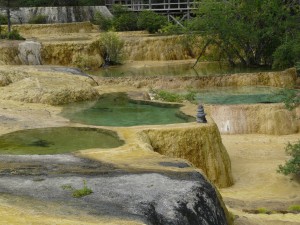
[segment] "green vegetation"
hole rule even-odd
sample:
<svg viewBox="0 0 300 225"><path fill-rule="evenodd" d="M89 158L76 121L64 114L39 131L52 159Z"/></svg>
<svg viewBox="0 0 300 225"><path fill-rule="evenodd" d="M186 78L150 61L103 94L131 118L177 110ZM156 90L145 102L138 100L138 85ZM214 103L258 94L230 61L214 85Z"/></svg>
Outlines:
<svg viewBox="0 0 300 225"><path fill-rule="evenodd" d="M203 0L200 7L196 11L196 17L189 22L185 28L178 26L174 26L178 33L195 34L199 34L203 39L203 50L199 56L205 55L205 49L210 45L218 46L219 54L217 58L228 61L233 66L240 64L249 67L266 65L281 69L295 65L296 62L300 61L300 48L299 44L300 32L300 11L298 1L292 1L271 0L261 1L235 0L222 1L215 0ZM169 25L168 29L162 30L173 30Z"/></svg>
<svg viewBox="0 0 300 225"><path fill-rule="evenodd" d="M155 99L169 102L182 102L185 100L192 102L195 101L196 93L197 92L192 91L188 91L188 93L184 94L180 94L172 92L170 92L162 90L158 91L154 90L150 90L155 94Z"/></svg>
<svg viewBox="0 0 300 225"><path fill-rule="evenodd" d="M104 16L99 12L96 12L95 17L94 15L94 20L92 22L97 25L98 25L100 30L107 31L110 29L111 29L112 25L112 19L110 18L108 18Z"/></svg>
<svg viewBox="0 0 300 225"><path fill-rule="evenodd" d="M257 211L259 214L266 214L270 211L265 208L263 206L262 208L258 208Z"/></svg>
<svg viewBox="0 0 300 225"><path fill-rule="evenodd" d="M36 15L32 17L31 17L28 22L30 24L46 24L47 22L47 16L43 15Z"/></svg>
<svg viewBox="0 0 300 225"><path fill-rule="evenodd" d="M156 13L152 11L142 11L138 16L137 23L137 27L142 30L146 30L150 33L155 33L159 31L163 26L167 25L168 22L166 17Z"/></svg>
<svg viewBox="0 0 300 225"><path fill-rule="evenodd" d="M127 31L146 30L150 33L155 33L159 31L162 27L168 24L166 17L156 13L152 11L144 11L140 13L137 13L130 11L126 8L120 5L114 5L112 9L113 18L107 18L100 14L102 13L96 13L93 23L97 24L101 30L108 31L106 30L121 31Z"/></svg>
<svg viewBox="0 0 300 225"><path fill-rule="evenodd" d="M285 149L287 154L292 157L287 161L286 161L285 165L279 165L277 172L287 175L291 174L298 175L300 174L300 139L298 142L294 144L288 143Z"/></svg>
<svg viewBox="0 0 300 225"><path fill-rule="evenodd" d="M87 184L86 180L83 180L83 188L80 189L76 189L74 188L70 185L63 185L61 186L63 190L67 190L72 191L72 196L75 198L79 198L92 194L93 192L89 187L88 189Z"/></svg>
<svg viewBox="0 0 300 225"><path fill-rule="evenodd" d="M300 92L296 90L288 89L283 89L276 93L275 96L280 97L284 103L286 108L289 110L292 110L300 105Z"/></svg>
<svg viewBox="0 0 300 225"><path fill-rule="evenodd" d="M107 32L102 34L99 40L99 46L103 48L105 53L104 58L106 62L106 63L113 64L120 64L122 60L122 49L124 45L124 43L119 37L116 33L111 32Z"/></svg>
<svg viewBox="0 0 300 225"><path fill-rule="evenodd" d="M288 210L291 211L293 211L300 212L300 205L292 205L290 206L289 206Z"/></svg>
<svg viewBox="0 0 300 225"><path fill-rule="evenodd" d="M1 33L0 35L0 39L4 39L15 40L24 40L26 39L22 37L17 30L12 30L11 32Z"/></svg>

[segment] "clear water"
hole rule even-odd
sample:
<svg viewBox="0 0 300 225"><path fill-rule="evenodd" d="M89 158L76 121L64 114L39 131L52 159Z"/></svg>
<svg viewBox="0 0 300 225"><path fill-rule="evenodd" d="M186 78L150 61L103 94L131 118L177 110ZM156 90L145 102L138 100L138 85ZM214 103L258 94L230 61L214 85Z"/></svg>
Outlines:
<svg viewBox="0 0 300 225"><path fill-rule="evenodd" d="M107 130L79 127L56 127L54 128L46 128L22 130L6 134L0 136L0 154L10 154L14 155L27 154L59 154L92 148L111 148L121 146L123 143L114 132Z"/></svg>
<svg viewBox="0 0 300 225"><path fill-rule="evenodd" d="M89 102L73 104L66 106L62 114L74 122L91 125L112 126L124 126L147 125L182 123L193 121L195 121L195 118L185 115L181 113L178 106L171 106L163 104L150 105L144 102L140 102L130 101L125 94L109 94L95 102Z"/></svg>
<svg viewBox="0 0 300 225"><path fill-rule="evenodd" d="M282 96L275 95L281 89L273 87L249 86L246 87L222 87L202 89L197 91L196 97L197 101L208 104L243 104L264 103L275 103L282 102Z"/></svg>
<svg viewBox="0 0 300 225"><path fill-rule="evenodd" d="M195 62L182 62L178 61L177 63L167 63L163 64L159 62L155 65L149 64L149 65L145 62L144 66L138 65L138 66L133 63L129 63L119 66L115 66L104 68L102 68L97 71L88 71L87 73L94 75L105 77L111 77L134 76L209 76L226 74L255 72L262 71L262 68L250 68L237 67L233 68L225 65L221 65L217 62L202 62L198 63L194 70L192 67Z"/></svg>

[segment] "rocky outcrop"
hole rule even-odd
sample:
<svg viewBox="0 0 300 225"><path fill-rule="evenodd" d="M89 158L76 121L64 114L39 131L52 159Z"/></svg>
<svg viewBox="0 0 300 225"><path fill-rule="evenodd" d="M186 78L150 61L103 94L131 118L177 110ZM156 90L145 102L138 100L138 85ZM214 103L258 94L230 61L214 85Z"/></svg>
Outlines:
<svg viewBox="0 0 300 225"><path fill-rule="evenodd" d="M98 11L101 14L106 17L112 17L112 15L106 6L80 6L66 7L20 7L16 9L11 9L11 17L13 23L28 23L30 20L32 18L40 15L45 16L47 23L58 23L79 22L88 21L93 20L95 15ZM0 10L1 14L5 14L5 10Z"/></svg>
<svg viewBox="0 0 300 225"><path fill-rule="evenodd" d="M153 76L149 77L144 77L142 76L137 79L136 77L130 77L98 78L101 83L106 84L133 86L139 88L171 89L197 89L209 87L215 87L238 86L249 86L254 85L263 86L286 87L293 88L296 83L297 75L295 67L284 71L272 72L246 73L219 76L201 77L157 77Z"/></svg>
<svg viewBox="0 0 300 225"><path fill-rule="evenodd" d="M76 23L66 23L44 24L31 24L13 25L12 28L20 32L21 35L27 37L34 37L46 35L56 34L56 35L60 34L81 33L85 33L98 32L98 28L91 23L89 22L80 22ZM6 29L6 26L1 28ZM55 36L58 38L60 37Z"/></svg>
<svg viewBox="0 0 300 225"><path fill-rule="evenodd" d="M226 217L227 211L213 186L198 172L182 172L150 173L146 171L135 174L118 169L116 165L79 158L68 155L51 155L37 156L2 156L0 160L0 175L1 181L0 192L12 195L25 196L24 201L28 202L29 197L35 199L37 203L46 202L59 205L63 202L63 207L60 211L60 215L74 216L80 212L111 218L135 221L127 224L172 225L224 225L231 224L230 218ZM93 193L76 200L72 196L72 190L63 187L70 187L81 190L84 180ZM46 213L50 212L56 208L49 207Z"/></svg>
<svg viewBox="0 0 300 225"><path fill-rule="evenodd" d="M0 90L1 99L6 99L34 103L41 103L53 105L57 105L80 101L95 99L99 96L98 92L92 87L97 84L90 78L85 76L73 75L66 73L51 71L50 72L44 71L38 71L43 67L27 67L23 66L15 67L13 70L9 67L5 66L0 68L0 79L3 87Z"/></svg>
<svg viewBox="0 0 300 225"><path fill-rule="evenodd" d="M149 139L149 142L155 152L171 157L183 158L192 163L195 167L199 168L204 172L208 179L219 187L227 187L233 184L233 181L231 173L231 163L227 152L222 143L219 131L215 123L210 119L207 124L197 124L189 126L183 126L176 128L170 128L148 129L143 130Z"/></svg>
<svg viewBox="0 0 300 225"><path fill-rule="evenodd" d="M257 104L253 105L211 105L206 107L210 116L213 118L222 134L244 134L255 133L277 135L284 135L296 133L300 131L300 115L299 110L288 111L283 104Z"/></svg>
<svg viewBox="0 0 300 225"><path fill-rule="evenodd" d="M137 36L125 36L125 35L121 37L125 41L124 50L123 48L124 55L127 60L143 61L150 60L181 60L195 58L199 52L198 48L194 47L191 49L187 47L186 40L183 39L183 37L177 35L175 36L167 36L151 37L143 35Z"/></svg>
<svg viewBox="0 0 300 225"><path fill-rule="evenodd" d="M21 43L20 43L18 48L19 52L19 54L18 55L23 65L40 65L42 64L41 55L41 45L39 42L33 41L26 41Z"/></svg>

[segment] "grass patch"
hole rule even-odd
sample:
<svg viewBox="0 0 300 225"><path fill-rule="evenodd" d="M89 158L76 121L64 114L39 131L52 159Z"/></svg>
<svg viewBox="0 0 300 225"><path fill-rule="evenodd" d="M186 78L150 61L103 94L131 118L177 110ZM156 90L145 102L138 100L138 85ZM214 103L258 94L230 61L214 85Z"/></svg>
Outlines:
<svg viewBox="0 0 300 225"><path fill-rule="evenodd" d="M63 185L60 187L64 190L67 190L72 191L72 196L75 198L79 198L89 195L93 193L92 188L91 190L88 186L87 188L87 184L86 180L83 180L83 188L80 189L76 189L72 187L72 186L68 184L67 185Z"/></svg>
<svg viewBox="0 0 300 225"><path fill-rule="evenodd" d="M184 101L185 100L192 102L196 99L196 92L192 91L188 91L188 93L184 94L180 94L172 92L164 91L166 90L150 90L154 95L154 99L156 100L160 100L170 102L178 102L180 103Z"/></svg>
<svg viewBox="0 0 300 225"><path fill-rule="evenodd" d="M291 211L293 211L300 212L300 205L292 205L290 206L289 206L288 210Z"/></svg>
<svg viewBox="0 0 300 225"><path fill-rule="evenodd" d="M270 211L265 208L258 208L257 210L258 214L266 214Z"/></svg>

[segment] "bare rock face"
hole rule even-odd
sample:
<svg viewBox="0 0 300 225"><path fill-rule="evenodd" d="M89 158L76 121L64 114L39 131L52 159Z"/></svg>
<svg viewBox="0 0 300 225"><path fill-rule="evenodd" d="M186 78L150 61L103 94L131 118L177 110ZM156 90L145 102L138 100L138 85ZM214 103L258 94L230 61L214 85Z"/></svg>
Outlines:
<svg viewBox="0 0 300 225"><path fill-rule="evenodd" d="M18 55L22 63L22 64L29 65L40 65L42 64L41 55L41 45L39 42L33 41L26 41L21 43L20 42L18 49L19 49L19 53Z"/></svg>
<svg viewBox="0 0 300 225"><path fill-rule="evenodd" d="M123 171L112 165L90 160L82 159L69 155L37 156L2 156L0 160L0 192L8 194L22 196L28 201L28 197L41 202L50 202L59 204L63 206L59 214L71 216L78 212L91 214L99 216L111 217L139 222L142 224L157 225L223 225L232 224L226 216L226 211L214 187L198 172L167 172L163 174L158 173L140 172L136 174ZM79 199L73 198L70 190L62 188L68 186L77 189L82 188L83 179L93 193ZM50 212L53 208L47 208Z"/></svg>
<svg viewBox="0 0 300 225"><path fill-rule="evenodd" d="M192 126L176 128L147 129L143 131L148 137L153 150L163 155L171 157L183 158L188 160L196 167L201 169L211 182L212 182L219 187L227 187L233 184L233 180L231 172L231 164L229 156L221 140L220 134L216 125L212 120L208 120L208 124L197 124L197 126Z"/></svg>

